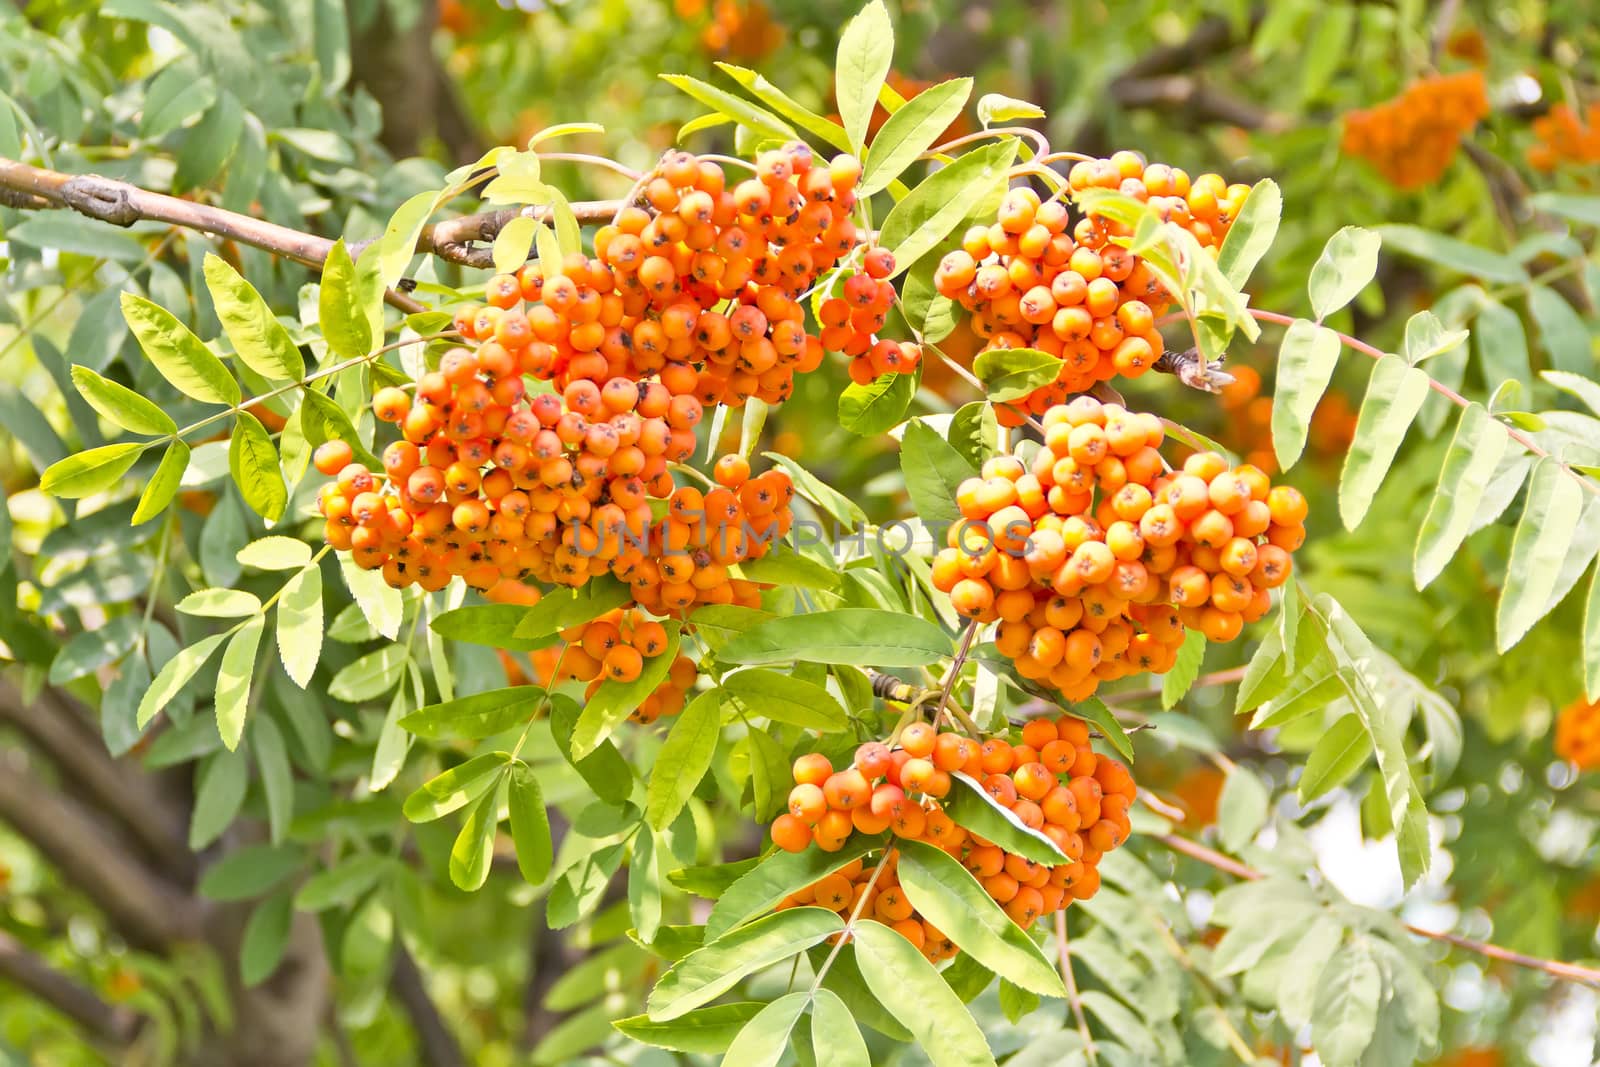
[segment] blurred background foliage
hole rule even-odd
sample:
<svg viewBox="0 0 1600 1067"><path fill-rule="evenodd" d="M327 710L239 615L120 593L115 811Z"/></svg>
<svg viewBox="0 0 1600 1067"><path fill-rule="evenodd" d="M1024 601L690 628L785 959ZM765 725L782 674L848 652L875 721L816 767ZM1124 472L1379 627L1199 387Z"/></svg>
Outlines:
<svg viewBox="0 0 1600 1067"><path fill-rule="evenodd" d="M802 103L829 114L833 49L856 0L575 0L501 5L473 0L0 0L0 156L125 179L326 235L373 237L396 205L497 143L519 144L551 124L589 119L607 128L569 144L646 168L703 109L655 77L679 71L727 86L718 62L759 69ZM1286 200L1280 239L1251 284L1256 306L1303 315L1303 281L1328 235L1343 225L1417 224L1517 260L1555 289L1579 321L1592 377L1599 275L1592 245L1528 208L1531 192L1595 193L1600 171L1581 146L1551 155L1600 91L1593 59L1600 28L1585 0L1322 2L901 0L892 87L905 96L944 77L974 75L978 89L1038 102L1052 145L1098 155L1122 148L1243 183L1274 177ZM1507 655L1496 655L1491 607L1520 506L1512 499L1424 593L1413 589L1409 549L1448 441L1441 410L1412 431L1366 524L1345 533L1334 516L1334 488L1368 373L1365 362L1346 358L1315 420L1309 457L1288 476L1314 503L1303 574L1311 588L1336 595L1384 651L1461 712L1461 758L1427 782L1441 871L1403 903L1403 914L1544 956L1592 959L1600 950L1600 788L1551 751L1555 717L1581 696L1581 591ZM36 491L38 470L89 440L64 379L66 364L141 366L118 310L118 292L132 289L184 314L202 337L218 332L198 270L208 239L143 223L118 234L69 214L0 211L0 465L12 557L5 573L28 614L75 616L65 635L25 622L0 603L12 656L135 609L179 630L168 604L184 591L150 550L157 528L81 519ZM391 910L470 1063L567 1063L610 1033L608 1020L637 1010L657 964L627 940L625 904L554 937L543 929L544 908L514 874L469 897L438 875L451 828L404 826L394 791L358 803L339 797L368 767L381 708L343 706L294 742L294 761L324 773L298 785L296 842L366 835L419 862L400 868ZM1180 726L1140 734L1140 780L1188 811L1191 830L1214 821L1226 764L1245 763L1273 787L1279 817L1308 831L1327 878L1363 904L1401 905L1391 851L1360 838L1356 788L1299 809L1289 788L1325 721L1318 716L1276 733L1240 733L1224 689L1196 689L1184 709L1227 755L1209 759ZM0 929L119 1004L161 1015L175 1049L214 1018L231 959L174 959L127 945L23 838L0 827ZM1596 1057L1596 994L1483 960L1458 958L1444 974L1446 1064L1582 1067ZM1403 191L1341 147L1344 114L1395 98L1421 76L1480 71L1490 108L1425 186ZM1529 368L1550 367L1549 330L1518 287L1471 281L1463 272L1390 252L1374 285L1329 324L1393 351L1412 312L1432 306L1449 324L1472 325L1485 306L1511 310L1489 342L1526 348ZM404 1063L423 1059L397 978L364 958L363 920L388 921L389 911L325 924L338 964L335 1019L306 1021L319 1063ZM843 367L810 377L767 426L773 449L797 455L881 520L907 511L891 438L853 438L833 415ZM1275 331L1256 349L1239 340L1229 358L1241 381L1217 400L1153 375L1128 388L1133 402L1159 394L1164 413L1267 465ZM101 1063L105 1055L81 1027L0 983L0 1060L46 1064ZM190 559L212 583L240 581L230 549L262 531L233 500L196 485L179 517ZM302 265L230 246L243 273L291 320L315 303ZM700 806L700 856L751 854L759 831L728 804ZM550 163L545 175L577 199L617 197L627 182L604 171ZM210 750L177 730L134 754L181 773ZM919 409L945 412L972 398L965 384L929 363ZM464 692L504 684L494 654L464 646L455 665ZM1274 1062L1299 1062L1290 1034L1264 1028L1257 1051ZM1134 842L1162 875L1202 885L1209 876ZM472 288L480 274L426 262L418 279ZM1497 381L1463 358L1458 384L1480 401ZM1063 1025L1050 1008L1030 1018L1010 1048ZM694 134L697 150L733 151L731 126ZM583 811L582 783L570 775L545 796ZM1526 410L1574 407L1541 384ZM1217 648L1204 669L1235 668L1245 652ZM287 723L295 716L286 686L265 697ZM627 1063L671 1063L667 1054L627 1049ZM232 802L259 817L266 801L254 790ZM99 701L97 684L67 676L80 699ZM330 673L357 656L360 644L328 654ZM328 606L358 643L363 623ZM1190 1062L1230 1062L1205 1046ZM991 1003L992 1035L1011 1026Z"/></svg>

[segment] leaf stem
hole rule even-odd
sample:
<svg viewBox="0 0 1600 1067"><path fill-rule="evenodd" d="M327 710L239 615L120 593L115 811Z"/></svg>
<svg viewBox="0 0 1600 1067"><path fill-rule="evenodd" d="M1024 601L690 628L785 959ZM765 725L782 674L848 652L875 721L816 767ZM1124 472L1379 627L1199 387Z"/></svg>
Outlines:
<svg viewBox="0 0 1600 1067"><path fill-rule="evenodd" d="M866 890L857 900L843 931L839 935L830 952L816 973L809 995L814 998L823 980L859 921L872 892L890 857L897 851L893 847L887 847L867 882Z"/></svg>
<svg viewBox="0 0 1600 1067"><path fill-rule="evenodd" d="M1090 1064L1098 1064L1096 1047L1088 1026L1071 961L1065 909L1056 912L1055 925L1060 969L1069 994L1069 1002Z"/></svg>
<svg viewBox="0 0 1600 1067"><path fill-rule="evenodd" d="M1600 495L1600 486L1542 447L1524 432L1495 418L1494 422L1513 440L1536 457L1553 459L1566 473L1578 481L1581 487L1592 494ZM1335 330L1330 330L1345 346L1365 354L1376 360L1382 360L1388 354L1371 345L1351 336ZM1466 408L1471 402L1459 393L1428 375L1428 385L1435 392L1445 397L1457 407ZM1250 315L1260 321L1288 326L1297 321L1294 317L1264 310L1250 309Z"/></svg>
<svg viewBox="0 0 1600 1067"><path fill-rule="evenodd" d="M1487 942L1479 941L1444 931L1434 931L1407 922L1405 929L1414 935L1438 941L1490 958L1539 971L1555 977L1600 989L1600 969L1527 955ZM1259 880L1267 877L1264 873L1191 840L1172 834L1154 836L1153 840L1168 848L1242 880Z"/></svg>

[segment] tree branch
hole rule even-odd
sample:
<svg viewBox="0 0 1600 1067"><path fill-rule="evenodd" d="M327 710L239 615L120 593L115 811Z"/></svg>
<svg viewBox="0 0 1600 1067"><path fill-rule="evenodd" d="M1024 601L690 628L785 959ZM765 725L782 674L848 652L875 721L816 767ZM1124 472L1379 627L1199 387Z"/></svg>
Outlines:
<svg viewBox="0 0 1600 1067"><path fill-rule="evenodd" d="M10 722L44 753L74 785L75 793L93 801L97 808L126 828L139 845L171 873L186 880L194 871L194 858L186 846L186 814L175 809L149 776L109 757L100 738L90 731L77 703L60 691L47 686L31 703L10 683L0 679L0 721Z"/></svg>
<svg viewBox="0 0 1600 1067"><path fill-rule="evenodd" d="M201 937L201 910L190 896L140 862L77 802L37 777L20 750L0 752L0 817L35 845L61 871L66 880L86 894L130 941L142 947L155 948Z"/></svg>
<svg viewBox="0 0 1600 1067"><path fill-rule="evenodd" d="M421 1063L429 1067L466 1067L467 1062L458 1041L446 1025L427 990L424 977L412 957L402 944L396 950L390 984L390 988L405 1009L417 1037Z"/></svg>
<svg viewBox="0 0 1600 1067"><path fill-rule="evenodd" d="M542 220L550 216L550 208L543 206L530 206L521 208L507 208L449 219L425 227L418 241L418 251L461 265L483 269L493 269L492 242L512 219L521 216ZM574 202L570 205L576 218L581 222L609 222L623 204L620 200ZM357 257L370 244L370 240L356 243L350 246L351 257Z"/></svg>
<svg viewBox="0 0 1600 1067"><path fill-rule="evenodd" d="M98 1040L118 1046L125 1046L133 1040L141 1025L140 1017L129 1009L109 1004L88 987L55 969L8 934L0 931L0 978L9 981L34 997L48 1004L81 1026Z"/></svg>
<svg viewBox="0 0 1600 1067"><path fill-rule="evenodd" d="M320 268L334 244L328 239L227 210L147 190L122 181L94 175L71 175L0 158L0 189L10 194L10 206L30 208L65 208L97 220L124 227L142 220L154 221L235 241L275 253L310 267ZM388 289L384 299L407 314L427 310L425 306L406 295ZM32 197L29 203L16 202Z"/></svg>
<svg viewBox="0 0 1600 1067"><path fill-rule="evenodd" d="M1413 924L1405 924L1405 929L1415 935L1449 944L1461 949L1582 984L1600 988L1600 969L1522 954L1491 943L1479 941L1447 932L1430 930ZM1233 876L1245 880L1257 880L1267 877L1264 873L1198 843L1174 834L1156 835L1153 839L1166 847Z"/></svg>

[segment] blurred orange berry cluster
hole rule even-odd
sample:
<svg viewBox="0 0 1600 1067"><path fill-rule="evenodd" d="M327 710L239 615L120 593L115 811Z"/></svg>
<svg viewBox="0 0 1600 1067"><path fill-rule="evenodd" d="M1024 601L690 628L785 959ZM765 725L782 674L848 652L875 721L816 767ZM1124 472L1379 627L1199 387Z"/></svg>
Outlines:
<svg viewBox="0 0 1600 1067"><path fill-rule="evenodd" d="M1557 718L1554 748L1557 756L1574 764L1581 770L1592 770L1600 767L1600 705L1580 698L1562 710Z"/></svg>
<svg viewBox="0 0 1600 1067"><path fill-rule="evenodd" d="M700 43L703 50L710 54L751 60L763 57L775 50L784 42L784 27L773 19L770 7L761 0L715 0L714 4L703 0L674 0L673 11L681 20L696 20L709 11L710 21L701 29Z"/></svg>
<svg viewBox="0 0 1600 1067"><path fill-rule="evenodd" d="M1554 171L1560 163L1600 163L1600 101L1587 107L1582 121L1572 108L1564 104L1556 105L1545 115L1532 121L1532 129L1540 141L1527 149L1527 161L1536 169L1546 172Z"/></svg>
<svg viewBox="0 0 1600 1067"><path fill-rule="evenodd" d="M1227 369L1235 380L1221 390L1220 401L1228 426L1222 439L1244 455L1246 462L1269 474L1278 471L1271 433L1273 402L1272 397L1262 395L1262 380L1258 371L1251 366L1230 364ZM1347 396L1341 392L1329 390L1318 404L1311 418L1310 435L1316 455L1341 455L1347 450L1354 437L1357 415Z"/></svg>
<svg viewBox="0 0 1600 1067"><path fill-rule="evenodd" d="M1402 189L1413 189L1435 182L1453 160L1462 136L1487 115L1489 108L1484 78L1479 70L1424 78L1412 83L1399 97L1371 108L1352 111L1345 115L1342 148L1347 154L1367 159L1389 182Z"/></svg>

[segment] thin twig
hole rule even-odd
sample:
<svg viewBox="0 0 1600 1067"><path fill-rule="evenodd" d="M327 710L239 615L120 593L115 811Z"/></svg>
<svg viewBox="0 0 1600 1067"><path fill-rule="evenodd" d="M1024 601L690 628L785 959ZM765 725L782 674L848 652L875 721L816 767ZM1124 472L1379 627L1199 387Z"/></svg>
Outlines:
<svg viewBox="0 0 1600 1067"><path fill-rule="evenodd" d="M1238 667L1198 676L1191 685L1189 689L1223 686L1241 681L1246 673L1248 667ZM1161 687L1150 688L1114 693L1110 695L1120 701L1129 702L1160 697L1163 691Z"/></svg>
<svg viewBox="0 0 1600 1067"><path fill-rule="evenodd" d="M1448 932L1434 931L1407 922L1404 927L1414 935L1443 942L1467 951L1545 973L1558 978L1600 988L1600 969L1527 955L1487 942L1479 941ZM1153 839L1166 847L1240 879L1253 881L1267 877L1264 873L1196 842L1176 835L1156 835Z"/></svg>
<svg viewBox="0 0 1600 1067"><path fill-rule="evenodd" d="M1536 443L1533 439L1519 429L1495 420L1509 437L1535 456L1554 460L1588 492L1600 495L1600 484L1586 477ZM1329 331L1334 333L1345 346L1361 352L1376 360L1384 359L1387 353L1365 342L1338 331ZM1466 408L1471 402L1459 393L1428 375L1428 385L1433 391L1445 397L1458 407ZM1250 314L1258 320L1290 327L1297 320L1292 316L1250 308Z"/></svg>
<svg viewBox="0 0 1600 1067"><path fill-rule="evenodd" d="M128 1009L108 1003L95 992L75 979L56 970L10 935L0 930L0 979L8 981L67 1016L84 1028L94 1039L117 1046L125 1046L135 1038L141 1025L141 1018Z"/></svg>
<svg viewBox="0 0 1600 1067"><path fill-rule="evenodd" d="M867 902L871 898L873 890L889 859L895 852L895 848L886 848L868 881L866 889L857 900L850 917L821 966L817 970L810 992L813 999L824 978L842 949L849 939L859 920Z"/></svg>
<svg viewBox="0 0 1600 1067"><path fill-rule="evenodd" d="M978 621L974 619L968 624L960 646L943 683L935 713L932 722L936 731L949 703L950 694L969 654L979 626Z"/></svg>
<svg viewBox="0 0 1600 1067"><path fill-rule="evenodd" d="M1075 1018L1079 1033L1084 1044L1086 1054L1091 1064L1098 1064L1097 1052L1085 1015L1071 962L1065 909L1056 912L1055 923L1060 967L1069 995L1069 1004Z"/></svg>

